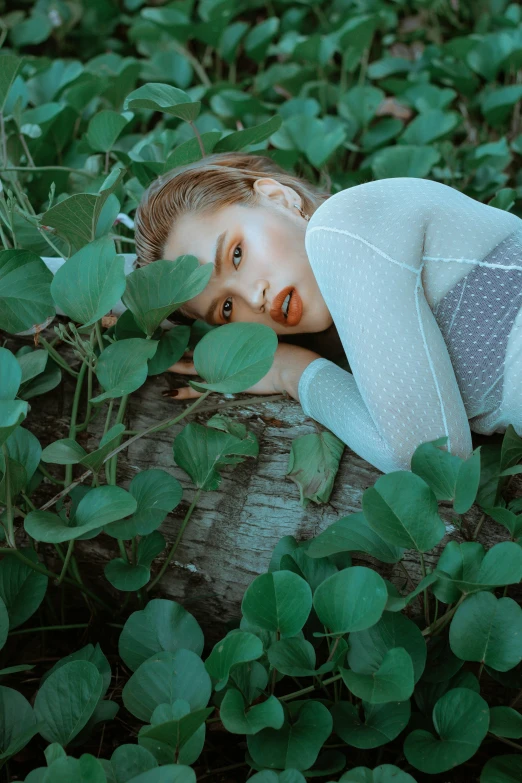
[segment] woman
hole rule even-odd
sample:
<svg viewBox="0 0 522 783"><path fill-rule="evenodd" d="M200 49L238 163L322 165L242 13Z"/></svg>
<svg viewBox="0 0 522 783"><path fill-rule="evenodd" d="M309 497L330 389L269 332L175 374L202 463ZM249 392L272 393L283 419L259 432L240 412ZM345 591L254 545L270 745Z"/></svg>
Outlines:
<svg viewBox="0 0 522 783"><path fill-rule="evenodd" d="M522 437L522 220L513 214L481 203L452 188L435 181L405 177L368 182L329 196L262 156L234 153L209 156L157 179L145 193L136 214L136 238L139 264L193 254L203 263L217 264L206 289L180 309L184 315L217 324L243 320L266 324L280 335L322 332L335 324L352 372L304 347L280 342L270 372L248 392L259 394L286 391L300 403L306 415L323 424L360 456L383 472L410 470L411 456L419 444L447 435L446 449L464 459L472 453L471 433L504 432L510 422ZM196 375L192 361L173 364L171 371ZM179 399L195 398L200 394L189 387L180 390Z"/></svg>

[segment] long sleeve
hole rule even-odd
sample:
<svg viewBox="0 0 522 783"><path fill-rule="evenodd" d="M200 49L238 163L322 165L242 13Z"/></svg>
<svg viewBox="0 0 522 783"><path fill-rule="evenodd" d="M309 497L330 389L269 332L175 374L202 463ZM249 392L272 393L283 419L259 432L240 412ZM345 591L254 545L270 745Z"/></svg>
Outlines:
<svg viewBox="0 0 522 783"><path fill-rule="evenodd" d="M305 246L317 282L337 328L352 374L325 359L317 359L306 368L299 382L298 395L304 412L332 431L356 453L385 473L395 470L410 470L412 454L421 443L447 435L446 449L466 459L472 452L470 425L448 349L427 298L425 284L431 270L425 269L427 253L456 256L466 243L464 233L474 231L482 240L481 248L471 248L479 257L519 225L519 218L475 201L444 184L416 178L394 178L361 184L330 197L313 215L307 227ZM457 278L449 280L454 271L442 263L437 283L448 291Z"/></svg>

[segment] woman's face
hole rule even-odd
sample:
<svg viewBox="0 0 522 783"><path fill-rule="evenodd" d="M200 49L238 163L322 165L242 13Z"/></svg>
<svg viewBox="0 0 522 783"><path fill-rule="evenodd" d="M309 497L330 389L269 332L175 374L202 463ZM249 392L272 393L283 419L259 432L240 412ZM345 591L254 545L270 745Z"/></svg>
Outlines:
<svg viewBox="0 0 522 783"><path fill-rule="evenodd" d="M332 325L333 321L319 289L306 253L304 241L307 223L293 204L301 205L301 199L294 190L270 178L262 178L254 184L259 200L259 206L232 205L208 216L185 215L177 222L166 243L163 257L169 261L187 253L196 256L201 263L213 263L215 268L205 289L180 309L184 314L218 326L230 322L253 322L268 325L278 334L320 332Z"/></svg>

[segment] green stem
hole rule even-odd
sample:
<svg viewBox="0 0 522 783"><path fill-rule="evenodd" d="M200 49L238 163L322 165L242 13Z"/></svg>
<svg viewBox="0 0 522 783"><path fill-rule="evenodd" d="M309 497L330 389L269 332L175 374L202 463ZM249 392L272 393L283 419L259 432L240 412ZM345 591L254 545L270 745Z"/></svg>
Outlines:
<svg viewBox="0 0 522 783"><path fill-rule="evenodd" d="M484 513L479 520L472 537L473 540L476 540L481 530L484 521L487 515Z"/></svg>
<svg viewBox="0 0 522 783"><path fill-rule="evenodd" d="M7 540L11 548L16 549L16 545L14 529L14 518L11 494L11 480L9 462L9 454L6 443L2 443L2 449L5 466L5 492L6 496L7 536Z"/></svg>
<svg viewBox="0 0 522 783"><path fill-rule="evenodd" d="M424 613L426 625L428 628L430 625L429 599L428 593L428 589L426 587L423 592L424 598ZM419 552L420 563L423 580L426 576L426 570L424 556L422 552Z"/></svg>
<svg viewBox="0 0 522 783"><path fill-rule="evenodd" d="M65 577L74 548L74 539L69 541L66 555L60 575L57 581L57 585L60 585Z"/></svg>
<svg viewBox="0 0 522 783"><path fill-rule="evenodd" d="M190 519L195 506L203 489L199 488L198 489L183 521L175 541L162 567L156 577L147 585L146 590L149 591L160 581L172 559L176 551L178 545Z"/></svg>
<svg viewBox="0 0 522 783"><path fill-rule="evenodd" d="M115 425L122 424L125 414L129 399L129 394L127 394L122 396L119 406ZM115 486L117 477L117 464L118 458L117 455L112 458L108 464L110 473L111 483ZM121 441L122 436L118 436L115 446L119 446Z"/></svg>
<svg viewBox="0 0 522 783"><path fill-rule="evenodd" d="M76 423L83 382L87 366L83 363L80 368L76 382L76 386L73 400L69 430L69 438L75 441L76 435ZM66 465L65 478L65 483L70 484L72 480L73 465Z"/></svg>
<svg viewBox="0 0 522 783"><path fill-rule="evenodd" d="M101 328L101 323L98 319L95 323L96 336L100 350L100 354L103 351L105 347L103 343L103 340Z"/></svg>
<svg viewBox="0 0 522 783"><path fill-rule="evenodd" d="M125 542L121 539L117 539L120 552L121 555L124 562L128 563L129 561L126 549L124 543Z"/></svg>
<svg viewBox="0 0 522 783"><path fill-rule="evenodd" d="M313 685L292 693L278 697L280 701L288 701L290 700L319 689L319 685ZM322 687L339 680L343 677L339 674L322 681Z"/></svg>
<svg viewBox="0 0 522 783"><path fill-rule="evenodd" d="M42 462L39 463L38 469L42 474L52 482L56 484L64 486L63 485L66 483L62 480L56 479L56 478L52 476L49 472L44 466Z"/></svg>
<svg viewBox="0 0 522 783"><path fill-rule="evenodd" d="M422 631L422 636L434 635L438 634L450 621L459 607L466 598L466 594L462 594L456 605L451 610L446 612L443 616Z"/></svg>
<svg viewBox="0 0 522 783"><path fill-rule="evenodd" d="M78 624L60 625L44 626L28 628L20 630L13 631L8 634L10 636L47 631L64 630L68 630L84 628L88 628L90 624L86 623L82 623Z"/></svg>
<svg viewBox="0 0 522 783"><path fill-rule="evenodd" d="M61 252L51 239L49 237L46 230L39 228L39 233L45 240L49 245L57 254L60 257L64 260L67 260L65 256Z"/></svg>
<svg viewBox="0 0 522 783"><path fill-rule="evenodd" d="M197 138L201 153L201 157L204 158L206 154L204 146L201 137L197 128L193 122L189 123L193 130Z"/></svg>
<svg viewBox="0 0 522 783"><path fill-rule="evenodd" d="M88 469L79 477L44 504L39 510L44 511L50 508L63 497L69 493L71 489L80 484L93 472L92 469ZM116 454L127 448L139 439L156 431L158 425L154 425L138 433L111 451L105 458L103 464L113 457ZM209 389L198 398L179 415L162 423L164 425L162 429L168 426L173 426L194 410L211 392Z"/></svg>

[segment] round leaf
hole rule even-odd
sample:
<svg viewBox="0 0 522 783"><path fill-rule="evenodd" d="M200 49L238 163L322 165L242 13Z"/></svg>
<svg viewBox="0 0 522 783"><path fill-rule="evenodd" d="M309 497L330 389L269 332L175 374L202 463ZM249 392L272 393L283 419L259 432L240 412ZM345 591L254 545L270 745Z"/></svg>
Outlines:
<svg viewBox="0 0 522 783"><path fill-rule="evenodd" d="M334 724L334 732L349 745L362 749L370 749L379 747L395 739L409 723L411 709L409 701L385 704L373 704L362 702L364 713L364 721L360 717L358 708L349 702L338 702L331 708Z"/></svg>
<svg viewBox="0 0 522 783"><path fill-rule="evenodd" d="M266 728L280 729L284 722L284 713L281 704L274 696L270 696L267 700L253 706L246 710L245 702L240 692L233 688L226 690L225 696L220 706L220 718L227 731L231 733L253 735Z"/></svg>
<svg viewBox="0 0 522 783"><path fill-rule="evenodd" d="M29 250L9 249L0 252L0 328L12 334L24 331L36 324L41 324L55 314L55 308L51 292L52 274L39 256Z"/></svg>
<svg viewBox="0 0 522 783"><path fill-rule="evenodd" d="M189 650L181 649L174 652L161 652L152 656L139 666L123 688L122 698L126 708L136 717L149 722L156 707L165 703L172 704L180 698L189 703L192 711L206 707L212 691L211 680L200 657Z"/></svg>
<svg viewBox="0 0 522 783"><path fill-rule="evenodd" d="M129 592L139 590L147 584L150 578L150 569L142 565L129 563L121 558L115 558L107 563L104 569L104 574L107 579L116 589Z"/></svg>
<svg viewBox="0 0 522 783"><path fill-rule="evenodd" d="M22 749L37 731L36 720L32 707L24 696L17 691L8 687L0 686L0 762Z"/></svg>
<svg viewBox="0 0 522 783"><path fill-rule="evenodd" d="M179 481L164 470L160 469L143 470L133 478L128 489L129 493L136 499L137 505L136 512L127 520L109 525L105 530L108 534L118 538L129 539L136 535L146 535L156 530L170 512L179 505L184 491Z"/></svg>
<svg viewBox="0 0 522 783"><path fill-rule="evenodd" d="M480 779L480 783L519 783L522 778L522 755L518 754L510 754L493 758L487 761L482 771Z"/></svg>
<svg viewBox="0 0 522 783"><path fill-rule="evenodd" d="M476 693L466 688L457 688L447 692L436 704L433 711L433 724L440 737L440 740L427 730L417 730L410 733L404 742L404 751L407 761L417 769L430 774L445 772L465 762L475 754L487 733L489 722L489 708L484 699Z"/></svg>
<svg viewBox="0 0 522 783"><path fill-rule="evenodd" d="M22 370L20 365L13 353L6 348L0 347L0 399L5 400L13 400L16 396L22 380Z"/></svg>
<svg viewBox="0 0 522 783"><path fill-rule="evenodd" d="M192 122L198 117L201 105L199 101L191 101L190 97L184 91L167 84L150 82L135 90L126 97L124 104L124 109L146 109L163 112L179 118L187 122Z"/></svg>
<svg viewBox="0 0 522 783"><path fill-rule="evenodd" d="M320 584L315 593L313 601L314 608L321 622L334 634L341 634L365 629L377 623L382 615L387 599L387 592L385 583L381 576L371 569L360 566L354 566L334 574Z"/></svg>
<svg viewBox="0 0 522 783"><path fill-rule="evenodd" d="M48 580L47 576L38 572L13 556L5 556L0 563L0 597L5 603L9 616L9 628L13 630L31 617L41 604L46 592ZM22 554L34 563L38 563L38 557L34 549L21 549Z"/></svg>
<svg viewBox="0 0 522 783"><path fill-rule="evenodd" d="M263 654L263 645L261 640L253 634L243 631L233 631L215 645L211 653L205 662L205 666L212 678L218 681L215 687L217 691L222 690L228 682L230 671L236 665L260 658Z"/></svg>
<svg viewBox="0 0 522 783"><path fill-rule="evenodd" d="M120 397L134 391L144 384L147 378L147 361L153 356L156 351L158 343L154 341L137 338L131 338L111 344L101 353L96 366L96 375L105 392L92 399L96 403L107 399Z"/></svg>
<svg viewBox="0 0 522 783"><path fill-rule="evenodd" d="M369 629L350 634L349 643L348 663L352 671L363 674L373 674L382 663L387 652L395 648L404 648L410 655L413 665L414 678L415 682L419 680L425 668L427 652L426 643L420 630L415 623L402 615L385 611L380 621Z"/></svg>
<svg viewBox="0 0 522 783"><path fill-rule="evenodd" d="M365 767L357 767L344 774L340 779L340 783L416 783L415 779L410 775L402 771L397 766L385 764L375 768L373 771Z"/></svg>
<svg viewBox="0 0 522 783"><path fill-rule="evenodd" d="M361 674L349 670L341 669L343 681L351 692L358 697L372 704L381 704L391 702L406 701L413 693L414 685L413 664L410 656L404 648L398 647L387 651L378 669L370 674Z"/></svg>
<svg viewBox="0 0 522 783"><path fill-rule="evenodd" d="M260 575L250 584L245 593L242 602L242 613L249 622L269 631L279 631L282 638L296 635L302 628L308 618L312 605L312 596L311 589L307 582L296 574L289 571L280 571Z"/></svg>
<svg viewBox="0 0 522 783"><path fill-rule="evenodd" d="M515 601L507 597L498 599L491 593L483 591L470 596L459 606L451 622L449 637L451 648L456 656L467 661L479 661L498 671L504 672L515 667L522 659L522 609Z"/></svg>

